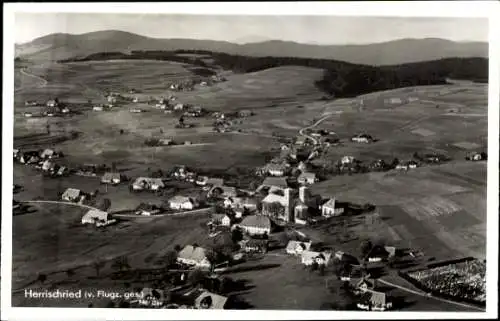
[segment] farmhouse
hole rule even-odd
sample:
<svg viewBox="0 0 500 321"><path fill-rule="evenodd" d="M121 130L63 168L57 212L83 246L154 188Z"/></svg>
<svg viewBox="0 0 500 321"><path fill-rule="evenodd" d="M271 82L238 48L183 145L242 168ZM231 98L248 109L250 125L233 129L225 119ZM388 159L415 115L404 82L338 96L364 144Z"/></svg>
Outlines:
<svg viewBox="0 0 500 321"><path fill-rule="evenodd" d="M313 184L318 181L317 180L316 174L311 172L302 172L297 179L298 183L302 185L309 185Z"/></svg>
<svg viewBox="0 0 500 321"><path fill-rule="evenodd" d="M300 255L305 251L309 251L310 248L312 243L310 242L301 242L292 240L287 244L286 249L286 253L293 255Z"/></svg>
<svg viewBox="0 0 500 321"><path fill-rule="evenodd" d="M80 200L78 199L83 199L84 195L83 194L79 189L69 188L62 194L62 199L63 201L74 202Z"/></svg>
<svg viewBox="0 0 500 321"><path fill-rule="evenodd" d="M102 106L93 106L93 111L103 111L104 107Z"/></svg>
<svg viewBox="0 0 500 321"><path fill-rule="evenodd" d="M231 197L236 197L237 195L237 189L234 187L226 186L222 185L224 186L213 186L209 191L207 195L209 197L213 197L225 199Z"/></svg>
<svg viewBox="0 0 500 321"><path fill-rule="evenodd" d="M57 153L52 149L46 149L41 153L40 157L44 159L49 159L55 157L57 157Z"/></svg>
<svg viewBox="0 0 500 321"><path fill-rule="evenodd" d="M101 181L101 183L106 184L118 185L121 181L121 177L120 173L114 172L107 172L102 176Z"/></svg>
<svg viewBox="0 0 500 321"><path fill-rule="evenodd" d="M259 189L260 189L263 187L273 188L272 187L283 189L288 187L287 177L266 177L264 181Z"/></svg>
<svg viewBox="0 0 500 321"><path fill-rule="evenodd" d="M400 104L402 103L402 99L397 97L393 97L388 99L387 98L386 103L393 104Z"/></svg>
<svg viewBox="0 0 500 321"><path fill-rule="evenodd" d="M136 108L130 109L130 112L133 113L141 113L143 112L142 109Z"/></svg>
<svg viewBox="0 0 500 321"><path fill-rule="evenodd" d="M95 224L97 227L104 226L108 225L115 222L116 221L115 219L111 219L109 214L106 212L98 210L89 210L82 218L82 224Z"/></svg>
<svg viewBox="0 0 500 321"><path fill-rule="evenodd" d="M41 169L44 171L48 171L54 168L55 164L55 163L50 160L45 160L42 164Z"/></svg>
<svg viewBox="0 0 500 321"><path fill-rule="evenodd" d="M367 290L362 296L357 306L360 308L365 310L382 311L392 308L392 302L389 301L386 294L382 292L371 290Z"/></svg>
<svg viewBox="0 0 500 321"><path fill-rule="evenodd" d="M46 106L49 107L58 107L59 105L59 103L55 100L49 100L48 102L47 100Z"/></svg>
<svg viewBox="0 0 500 321"><path fill-rule="evenodd" d="M243 250L247 253L263 253L267 252L268 244L269 243L265 240L250 239L246 239L239 242L239 244Z"/></svg>
<svg viewBox="0 0 500 321"><path fill-rule="evenodd" d="M365 134L360 134L351 138L351 139L353 142L362 143L369 143L373 141L373 140L372 136Z"/></svg>
<svg viewBox="0 0 500 321"><path fill-rule="evenodd" d="M157 191L165 187L163 180L159 178L154 178L140 177L136 179L132 185L132 190L136 191L147 190Z"/></svg>
<svg viewBox="0 0 500 321"><path fill-rule="evenodd" d="M182 103L179 103L174 106L174 110L183 110L184 106Z"/></svg>
<svg viewBox="0 0 500 321"><path fill-rule="evenodd" d="M215 225L216 224L224 226L231 226L231 221L232 223L231 217L230 217L226 214L213 214L212 217L212 221Z"/></svg>
<svg viewBox="0 0 500 321"><path fill-rule="evenodd" d="M250 110L241 110L238 112L238 116L241 117L249 117L253 115L252 111Z"/></svg>
<svg viewBox="0 0 500 321"><path fill-rule="evenodd" d="M473 161L478 161L487 160L487 154L483 152L481 153L474 152L476 153L469 154L466 156L466 160Z"/></svg>
<svg viewBox="0 0 500 321"><path fill-rule="evenodd" d="M160 214L162 210L162 208L154 204L150 204L142 203L136 208L135 214L138 215L148 216Z"/></svg>
<svg viewBox="0 0 500 321"><path fill-rule="evenodd" d="M344 165L351 164L354 162L355 158L352 156L343 156L341 160L341 164Z"/></svg>
<svg viewBox="0 0 500 321"><path fill-rule="evenodd" d="M206 250L201 247L195 247L191 245L186 245L179 253L177 259L178 262L188 265L202 268L206 268L210 267L210 263L206 256Z"/></svg>
<svg viewBox="0 0 500 321"><path fill-rule="evenodd" d="M301 254L301 263L307 266L311 265L315 263L319 265L327 265L329 262L331 257L331 253L327 252L316 252L307 250L303 250Z"/></svg>
<svg viewBox="0 0 500 321"><path fill-rule="evenodd" d="M246 216L243 220L239 225L244 231L251 235L262 235L267 234L268 236L271 232L271 222L269 218L265 216L261 215L254 215L250 216Z"/></svg>
<svg viewBox="0 0 500 321"><path fill-rule="evenodd" d="M195 303L194 305L195 309L224 309L226 305L228 298L208 291L204 291L195 299Z"/></svg>
<svg viewBox="0 0 500 321"><path fill-rule="evenodd" d="M344 213L344 208L337 205L336 200L335 198L332 198L328 200L323 204L320 206L322 216L327 217L329 217L341 215Z"/></svg>
<svg viewBox="0 0 500 321"><path fill-rule="evenodd" d="M272 176L277 176L279 177L284 176L287 169L287 166L284 164L269 164L265 166L265 172Z"/></svg>
<svg viewBox="0 0 500 321"><path fill-rule="evenodd" d="M171 209L180 210L191 210L197 206L196 202L191 198L190 197L180 196L173 196L169 201L169 205Z"/></svg>

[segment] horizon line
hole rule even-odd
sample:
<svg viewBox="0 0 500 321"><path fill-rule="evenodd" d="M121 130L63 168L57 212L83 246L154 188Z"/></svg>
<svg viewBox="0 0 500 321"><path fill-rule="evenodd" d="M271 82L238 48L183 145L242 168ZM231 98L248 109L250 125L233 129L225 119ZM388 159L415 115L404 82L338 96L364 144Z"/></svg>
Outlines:
<svg viewBox="0 0 500 321"><path fill-rule="evenodd" d="M121 32L157 40L182 40L205 41L224 42L238 45L255 44L276 41L293 43L305 45L320 46L357 46L381 44L398 41L407 40L442 40L457 43L489 43L488 41L472 40L462 40L458 41L442 37L429 37L417 38L413 37L401 38L395 38L390 40L366 43L330 43L308 42L301 42L293 40L288 40L272 38L258 41L239 42L236 40L223 40L200 38L166 37L154 37L132 32L116 29L104 29L102 30L85 32L83 33L75 33L55 32L36 37L30 40L23 42L15 42L14 45L25 45L41 38L59 34L73 36L81 36L83 35L101 32ZM265 36L253 35L246 35L239 38L250 37L261 37L266 38Z"/></svg>

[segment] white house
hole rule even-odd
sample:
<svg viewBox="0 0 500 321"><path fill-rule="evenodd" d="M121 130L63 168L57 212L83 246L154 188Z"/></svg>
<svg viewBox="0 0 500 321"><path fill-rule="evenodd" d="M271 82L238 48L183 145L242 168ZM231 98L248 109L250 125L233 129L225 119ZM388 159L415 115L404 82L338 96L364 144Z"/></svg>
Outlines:
<svg viewBox="0 0 500 321"><path fill-rule="evenodd" d="M243 220L239 225L243 230L252 235L261 235L265 234L269 235L271 232L271 222L268 216L260 215L253 215L251 216L246 216Z"/></svg>
<svg viewBox="0 0 500 321"><path fill-rule="evenodd" d="M231 218L227 215L226 215L222 218L221 223L221 225L226 226L231 226Z"/></svg>
<svg viewBox="0 0 500 321"><path fill-rule="evenodd" d="M174 110L183 110L184 106L182 103L179 103L174 106Z"/></svg>
<svg viewBox="0 0 500 321"><path fill-rule="evenodd" d="M62 194L62 200L64 201L73 202L77 201L83 197L83 194L79 189L69 188Z"/></svg>
<svg viewBox="0 0 500 321"><path fill-rule="evenodd" d="M313 184L318 181L317 180L316 174L311 172L302 172L297 179L298 183L302 185L309 185Z"/></svg>
<svg viewBox="0 0 500 321"><path fill-rule="evenodd" d="M302 242L291 240L287 245L286 249L286 253L293 255L300 255L305 251L309 251L310 248L312 243L310 242Z"/></svg>
<svg viewBox="0 0 500 321"><path fill-rule="evenodd" d="M354 157L352 156L343 156L341 160L341 164L345 165L346 164L350 164L354 162Z"/></svg>
<svg viewBox="0 0 500 321"><path fill-rule="evenodd" d="M301 254L301 263L307 266L311 265L315 263L319 265L327 265L329 262L331 257L331 253L327 252L317 252L306 250L304 250Z"/></svg>
<svg viewBox="0 0 500 321"><path fill-rule="evenodd" d="M209 178L206 176L198 176L196 180L196 184L200 186L206 186Z"/></svg>
<svg viewBox="0 0 500 321"><path fill-rule="evenodd" d="M159 178L154 178L140 177L136 179L132 185L132 189L135 191L148 190L156 191L161 189L165 187L163 180Z"/></svg>
<svg viewBox="0 0 500 321"><path fill-rule="evenodd" d="M337 207L336 200L335 198L331 198L321 206L321 210L322 216L327 217L342 215L344 212L344 208L340 207Z"/></svg>
<svg viewBox="0 0 500 321"><path fill-rule="evenodd" d="M50 160L45 160L42 165L41 169L44 171L48 171L52 169L53 167L54 169L55 163Z"/></svg>
<svg viewBox="0 0 500 321"><path fill-rule="evenodd" d="M188 197L182 196L173 196L169 201L169 205L171 209L180 210L191 210L197 206L197 205L193 199Z"/></svg>
<svg viewBox="0 0 500 321"><path fill-rule="evenodd" d="M115 222L116 221L115 219L111 219L108 213L103 211L97 210L89 210L82 218L82 224L94 224L98 227L103 226L105 226Z"/></svg>
<svg viewBox="0 0 500 321"><path fill-rule="evenodd" d="M370 135L362 134L358 135L357 135L351 138L351 141L359 143L368 143L372 141L373 139Z"/></svg>
<svg viewBox="0 0 500 321"><path fill-rule="evenodd" d="M49 100L48 102L47 100L46 106L49 107L56 107L58 106L58 102L57 104L56 100Z"/></svg>
<svg viewBox="0 0 500 321"><path fill-rule="evenodd" d="M136 108L134 108L129 111L132 113L142 113L142 109Z"/></svg>
<svg viewBox="0 0 500 321"><path fill-rule="evenodd" d="M199 268L210 268L210 263L206 256L206 250L201 247L195 247L191 245L186 245L178 254L177 261L184 264L198 267Z"/></svg>
<svg viewBox="0 0 500 321"><path fill-rule="evenodd" d="M101 183L106 184L111 184L115 185L120 184L121 180L121 176L120 173L112 172L106 172L101 179Z"/></svg>
<svg viewBox="0 0 500 321"><path fill-rule="evenodd" d="M286 167L285 165L279 164L270 164L266 166L265 170L268 174L272 176L276 176L280 177L285 175Z"/></svg>
<svg viewBox="0 0 500 321"><path fill-rule="evenodd" d="M93 111L103 111L103 108L105 107L101 106L94 106L93 109Z"/></svg>

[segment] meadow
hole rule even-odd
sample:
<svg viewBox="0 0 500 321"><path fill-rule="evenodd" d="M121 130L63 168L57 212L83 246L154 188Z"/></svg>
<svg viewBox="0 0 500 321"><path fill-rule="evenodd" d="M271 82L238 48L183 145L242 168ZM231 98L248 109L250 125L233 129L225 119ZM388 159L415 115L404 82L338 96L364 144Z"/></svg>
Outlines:
<svg viewBox="0 0 500 321"><path fill-rule="evenodd" d="M162 61L116 60L31 66L28 71L47 80L45 88L35 78L16 73L16 85L24 88L15 93L14 146L29 149L52 147L65 153L64 162L73 165L85 163L114 163L130 177L143 176L155 169L167 170L180 164L204 171L230 171L238 168L251 169L265 164L272 152L280 145L277 136L295 137L301 129L328 115L316 128L335 131L343 145L329 147L319 161L332 164L346 154L367 161L378 159L410 159L414 152L441 152L454 160L444 165L420 168L406 173L389 172L336 177L314 185L311 190L323 196L360 204L369 203L376 205L380 219L377 224L355 223L350 232L357 237L341 246L334 229L307 227L303 231L317 240L347 251L357 251L361 237L385 238L389 244L419 247L428 255L442 259L470 255L485 256L486 228L486 164L463 161L466 151L484 151L487 145L486 86L467 83L406 88L369 94L350 99L324 100L324 94L313 84L323 76L321 69L293 66L279 67L242 74L225 73L227 81L185 92L170 92L167 87L171 82L192 79L192 65ZM91 265L98 259L110 261L116 256L127 255L133 268L154 266L151 257L159 257L176 244L207 243L206 216L146 218L128 221L100 230L80 225L83 209L63 206L37 205L35 212L15 217L13 229L13 289L19 288L36 278L38 273L46 273L50 277L46 285L86 288L103 284L91 279L96 272ZM271 269L236 273L235 277L249 280L256 287L240 295L257 308L284 308L317 309L332 296L324 284L324 279L303 269L294 259L278 255L267 257L262 263L280 265ZM185 118L194 128L175 129L180 115L164 113L146 104L139 104L146 112L136 114L129 111L137 105L129 103L108 112L93 112L89 103L102 103L106 90L127 92L131 87L140 91L140 99L174 94L179 102L200 105L208 110L225 112L249 109L256 115L241 119L237 127L243 133L216 133L212 131L213 117ZM70 176L63 179L48 179L29 167L16 165L14 169L14 183L24 186L26 190L14 196L19 199L57 199L59 193L71 186L88 192L98 189L111 200L113 211L137 206L142 201L164 201L149 194L130 195L126 186L110 187L106 194L96 178ZM25 111L43 109L23 106L25 100L45 101L56 97L74 106L80 113L68 117L36 118L29 119L22 116ZM143 141L152 137L173 139L178 142L191 141L194 146L162 147L146 147ZM379 140L371 145L350 143L350 137L363 131ZM410 309L444 309L442 305L418 298ZM388 98L417 96L420 100L393 105L383 101ZM33 304L20 293L14 295L13 305ZM75 269L75 275L70 278L64 273L68 269ZM124 286L107 280L109 288ZM458 112L448 115L448 108L458 108ZM74 280L65 285L57 278ZM109 264L102 272L110 271Z"/></svg>

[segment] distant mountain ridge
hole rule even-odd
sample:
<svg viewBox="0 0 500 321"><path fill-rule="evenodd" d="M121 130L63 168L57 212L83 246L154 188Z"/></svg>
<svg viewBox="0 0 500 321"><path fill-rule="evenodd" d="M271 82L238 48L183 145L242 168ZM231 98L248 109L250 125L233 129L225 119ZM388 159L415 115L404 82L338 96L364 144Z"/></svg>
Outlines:
<svg viewBox="0 0 500 321"><path fill-rule="evenodd" d="M304 44L288 41L270 40L240 44L222 41L187 39L164 39L147 37L128 32L113 30L106 30L76 35L61 33L52 34L38 38L28 43L16 44L15 49L16 57L22 57L35 60L61 60L75 58L81 58L99 52L129 52L136 50L203 50L255 57L269 57L285 56L289 57L338 60L357 64L374 65L392 65L441 59L446 58L469 58L473 57L488 58L488 43L482 42L456 42L437 38L417 39L404 39L380 43L357 45L326 45Z"/></svg>

